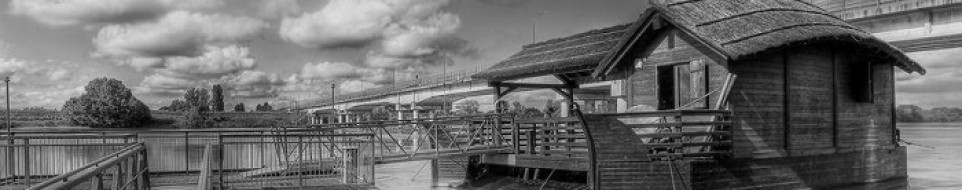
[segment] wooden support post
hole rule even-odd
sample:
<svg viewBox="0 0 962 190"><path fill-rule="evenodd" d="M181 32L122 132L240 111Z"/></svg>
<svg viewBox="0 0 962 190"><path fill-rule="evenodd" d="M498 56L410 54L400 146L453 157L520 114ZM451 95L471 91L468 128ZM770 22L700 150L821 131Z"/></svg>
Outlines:
<svg viewBox="0 0 962 190"><path fill-rule="evenodd" d="M520 143L519 145L520 139L520 124L516 123L517 122L512 121L512 144L515 155L520 153Z"/></svg>
<svg viewBox="0 0 962 190"><path fill-rule="evenodd" d="M149 176L150 176L148 161L148 151L145 149L141 151L141 159L140 166L144 172L141 176L140 178L141 182L140 181L141 188L139 189L146 190L150 189L150 180Z"/></svg>
<svg viewBox="0 0 962 190"><path fill-rule="evenodd" d="M90 189L93 190L103 190L103 177L102 173L96 173L90 180L90 185L91 185Z"/></svg>
<svg viewBox="0 0 962 190"><path fill-rule="evenodd" d="M527 153L530 154L535 154L536 150L536 140L537 142L536 136L536 132L533 130L525 132L527 133L527 142L528 140L527 146L528 150Z"/></svg>
<svg viewBox="0 0 962 190"><path fill-rule="evenodd" d="M121 189L125 182L124 166L126 163L126 161L121 161L115 166L116 168L115 172L113 176L113 177L115 181L114 189Z"/></svg>
<svg viewBox="0 0 962 190"><path fill-rule="evenodd" d="M530 168L524 168L523 176L522 179L527 180L529 179Z"/></svg>

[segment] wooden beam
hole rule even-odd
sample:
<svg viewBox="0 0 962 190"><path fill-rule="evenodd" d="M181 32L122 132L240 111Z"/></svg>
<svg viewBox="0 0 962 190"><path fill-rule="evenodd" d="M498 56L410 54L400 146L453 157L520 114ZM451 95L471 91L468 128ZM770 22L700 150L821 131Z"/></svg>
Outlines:
<svg viewBox="0 0 962 190"><path fill-rule="evenodd" d="M505 96L511 92L512 92L518 88L519 87L508 87L508 88L500 92L499 93L499 97L501 97Z"/></svg>
<svg viewBox="0 0 962 190"><path fill-rule="evenodd" d="M565 97L567 99L565 100L573 101L573 94L570 94L566 92L560 88L551 88L552 90L561 95Z"/></svg>

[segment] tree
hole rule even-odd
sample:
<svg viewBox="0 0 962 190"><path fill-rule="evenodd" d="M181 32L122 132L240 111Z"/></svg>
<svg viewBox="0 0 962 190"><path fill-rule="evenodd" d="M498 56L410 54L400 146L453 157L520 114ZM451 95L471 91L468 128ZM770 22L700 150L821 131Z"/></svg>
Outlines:
<svg viewBox="0 0 962 190"><path fill-rule="evenodd" d="M207 89L199 88L188 89L184 96L184 99L189 107L192 109L197 109L201 111L205 112L210 110L209 101L210 103L210 96Z"/></svg>
<svg viewBox="0 0 962 190"><path fill-rule="evenodd" d="M213 111L220 112L224 111L224 98L222 86L219 84L215 84L217 85L213 85L212 90L211 88L212 98L211 103Z"/></svg>
<svg viewBox="0 0 962 190"><path fill-rule="evenodd" d="M171 101L170 105L166 106L160 108L160 110L166 111L170 111L179 112L188 111L190 106L184 100L178 99L174 99L176 100Z"/></svg>
<svg viewBox="0 0 962 190"><path fill-rule="evenodd" d="M72 97L65 103L62 109L65 119L72 124L94 127L113 128L138 127L150 121L151 117L149 107L132 95L131 91L119 80L104 77L95 79L89 82L85 87L85 93L77 97Z"/></svg>
<svg viewBox="0 0 962 190"><path fill-rule="evenodd" d="M244 103L239 103L234 106L234 111L237 112L246 112Z"/></svg>
<svg viewBox="0 0 962 190"><path fill-rule="evenodd" d="M274 109L267 103L269 102L264 102L263 105L258 104L255 110L256 111L271 111Z"/></svg>
<svg viewBox="0 0 962 190"><path fill-rule="evenodd" d="M184 95L184 99L188 107L186 112L184 114L183 126L193 128L204 128L209 127L213 125L213 121L211 121L209 117L210 105L209 107L210 100L210 96L207 89L199 88L194 88L188 90Z"/></svg>
<svg viewBox="0 0 962 190"><path fill-rule="evenodd" d="M457 114L476 114L480 113L479 108L480 110L480 104L475 100L465 100L455 105L455 109Z"/></svg>

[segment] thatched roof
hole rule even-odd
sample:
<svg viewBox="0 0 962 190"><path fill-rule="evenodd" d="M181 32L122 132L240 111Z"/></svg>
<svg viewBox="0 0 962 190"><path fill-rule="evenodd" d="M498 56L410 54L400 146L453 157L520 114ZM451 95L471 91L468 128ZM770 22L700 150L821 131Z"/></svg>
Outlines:
<svg viewBox="0 0 962 190"><path fill-rule="evenodd" d="M521 51L498 63L487 70L474 75L473 77L490 80L507 80L552 74L557 74L578 71L590 71L596 68L600 62L625 34L629 30L630 24L625 24L586 32L562 38L554 39L523 46Z"/></svg>
<svg viewBox="0 0 962 190"><path fill-rule="evenodd" d="M738 60L744 57L782 46L826 41L853 43L879 52L880 55L891 59L898 66L907 72L916 72L924 74L925 70L916 62L907 57L902 51L814 5L798 0L661 0L653 2L654 16L649 18L664 19L688 35L696 39L728 60ZM607 62L602 64L600 70L605 69L616 62ZM603 72L595 72L596 77Z"/></svg>
<svg viewBox="0 0 962 190"><path fill-rule="evenodd" d="M589 69L597 69L594 76L604 75L610 67L619 60L613 58L629 45L628 41L641 31L645 31L644 25L654 19L662 19L703 44L719 57L729 60L738 60L745 57L783 46L828 41L852 43L877 51L880 55L890 59L907 72L925 73L924 69L895 47L854 26L814 5L798 0L657 0L652 3L653 7L646 11L638 22L628 25L621 25L524 46L522 51L493 66L488 70L475 75L474 77L489 80L508 80L552 74L579 72Z"/></svg>

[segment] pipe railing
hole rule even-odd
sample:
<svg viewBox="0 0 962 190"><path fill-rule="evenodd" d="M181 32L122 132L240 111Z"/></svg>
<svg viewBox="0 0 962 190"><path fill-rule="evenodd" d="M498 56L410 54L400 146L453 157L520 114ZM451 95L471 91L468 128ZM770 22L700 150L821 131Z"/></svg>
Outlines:
<svg viewBox="0 0 962 190"><path fill-rule="evenodd" d="M80 188L78 189L88 189L77 187L83 183L88 183L89 189L93 189L97 190L102 189L138 189L147 190L150 186L147 161L146 146L142 143L136 143L81 167L72 171L57 176L30 187L28 190L51 189L55 190Z"/></svg>
<svg viewBox="0 0 962 190"><path fill-rule="evenodd" d="M137 140L136 134L47 134L43 135L35 134L23 134L15 136L0 136L0 174L0 185L14 185L26 187L43 179L55 176L71 171L88 163L87 159L74 157L67 154L68 151L78 151L83 152L87 155L95 157L103 156L129 145Z"/></svg>

